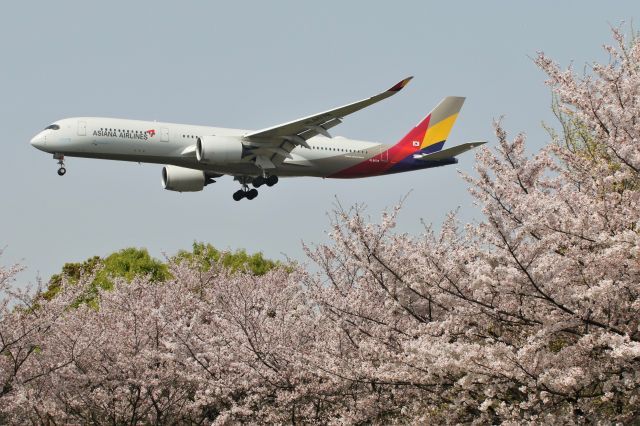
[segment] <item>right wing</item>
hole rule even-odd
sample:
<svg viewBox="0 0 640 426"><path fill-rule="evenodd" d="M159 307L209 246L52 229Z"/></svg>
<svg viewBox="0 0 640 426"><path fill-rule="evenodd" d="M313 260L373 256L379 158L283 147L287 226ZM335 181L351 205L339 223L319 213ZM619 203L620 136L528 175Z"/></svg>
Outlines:
<svg viewBox="0 0 640 426"><path fill-rule="evenodd" d="M290 152L298 145L308 147L306 140L320 134L331 138L327 130L343 122L342 118L391 96L400 91L414 77L408 77L387 90L369 98L326 111L243 135L243 143L250 148L255 156L256 164L263 168L272 168L285 159L290 157Z"/></svg>
<svg viewBox="0 0 640 426"><path fill-rule="evenodd" d="M336 125L341 123L341 119L346 116L389 97L395 94L408 84L413 77L408 77L395 85L388 90L366 99L326 111L285 123L249 133L244 135L245 138L252 139L265 139L280 138L288 136L298 136L306 140L311 137L310 135L325 134L328 129Z"/></svg>

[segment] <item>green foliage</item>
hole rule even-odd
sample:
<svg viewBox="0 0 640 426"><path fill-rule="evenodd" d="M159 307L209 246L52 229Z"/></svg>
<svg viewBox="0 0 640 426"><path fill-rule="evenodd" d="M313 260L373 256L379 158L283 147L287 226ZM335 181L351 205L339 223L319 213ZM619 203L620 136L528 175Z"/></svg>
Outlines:
<svg viewBox="0 0 640 426"><path fill-rule="evenodd" d="M565 347L569 345L569 342L564 338L560 337L552 339L548 343L548 348L550 352L554 353L558 353Z"/></svg>
<svg viewBox="0 0 640 426"><path fill-rule="evenodd" d="M96 272L91 288L90 294L86 294L86 302L94 299L98 288L109 289L113 287L113 278L123 278L129 282L137 276L150 276L152 281L161 282L171 278L167 265L160 261L151 257L146 249L126 248L110 255L103 259L98 256L94 256L81 263L66 263L63 267L61 273L53 275L50 280L47 290L42 296L47 299L52 299L60 290L63 276L66 276L71 283L77 283L81 277Z"/></svg>
<svg viewBox="0 0 640 426"><path fill-rule="evenodd" d="M100 266L102 259L98 256L94 256L81 263L76 262L64 264L62 270L59 274L55 274L50 278L47 290L42 295L45 299L49 300L56 296L60 290L63 278L65 275L70 282L75 283L79 281L82 276L92 274L96 268Z"/></svg>
<svg viewBox="0 0 640 426"><path fill-rule="evenodd" d="M207 271L214 265L219 264L233 272L246 272L258 276L263 275L272 269L283 265L279 262L270 260L264 258L261 252L250 255L244 250L241 249L234 252L220 251L208 243L194 242L191 251L180 250L172 259L178 263L184 261L188 262L191 266L196 266L202 271Z"/></svg>
<svg viewBox="0 0 640 426"><path fill-rule="evenodd" d="M109 277L124 277L129 283L137 276L150 276L152 282L162 282L171 278L167 265L160 261L151 257L146 249L126 248L110 255L103 261L104 267L96 276L95 282L101 287L107 289L114 286Z"/></svg>

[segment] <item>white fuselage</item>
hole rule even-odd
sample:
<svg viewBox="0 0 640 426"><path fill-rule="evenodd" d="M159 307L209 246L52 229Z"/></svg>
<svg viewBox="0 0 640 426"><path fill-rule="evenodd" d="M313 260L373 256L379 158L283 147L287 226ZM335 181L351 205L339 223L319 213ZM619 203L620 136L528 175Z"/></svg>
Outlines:
<svg viewBox="0 0 640 426"><path fill-rule="evenodd" d="M206 136L223 136L241 139L249 131L245 130L159 122L109 118L81 117L60 120L41 132L32 139L31 144L40 150L61 156L79 157L165 164L202 170L213 173L240 176L258 176L264 172L252 161L248 160L225 164L207 164L198 161L195 154L196 138ZM296 146L282 162L277 165L277 176L310 176L327 177L357 164L367 161L380 161L380 153L388 149L387 145L337 137L329 138L318 135L307 140L308 147Z"/></svg>

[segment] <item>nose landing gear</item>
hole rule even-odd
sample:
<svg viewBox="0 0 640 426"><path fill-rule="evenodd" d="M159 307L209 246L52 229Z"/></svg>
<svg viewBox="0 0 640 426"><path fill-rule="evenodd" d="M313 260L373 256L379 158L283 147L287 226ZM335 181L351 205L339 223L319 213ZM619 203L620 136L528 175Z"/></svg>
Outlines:
<svg viewBox="0 0 640 426"><path fill-rule="evenodd" d="M60 166L57 172L58 176L62 176L66 174L66 170L64 162L64 155L59 154L55 154L54 153L53 158L58 160L58 165Z"/></svg>

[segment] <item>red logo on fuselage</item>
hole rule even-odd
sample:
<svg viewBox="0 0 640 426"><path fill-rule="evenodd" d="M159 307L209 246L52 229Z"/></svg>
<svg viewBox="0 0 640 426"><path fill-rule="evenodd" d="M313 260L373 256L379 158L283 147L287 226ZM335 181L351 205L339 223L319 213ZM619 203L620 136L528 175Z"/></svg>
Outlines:
<svg viewBox="0 0 640 426"><path fill-rule="evenodd" d="M152 129L148 130L144 133L147 133L150 137L154 137L156 133L155 129Z"/></svg>

